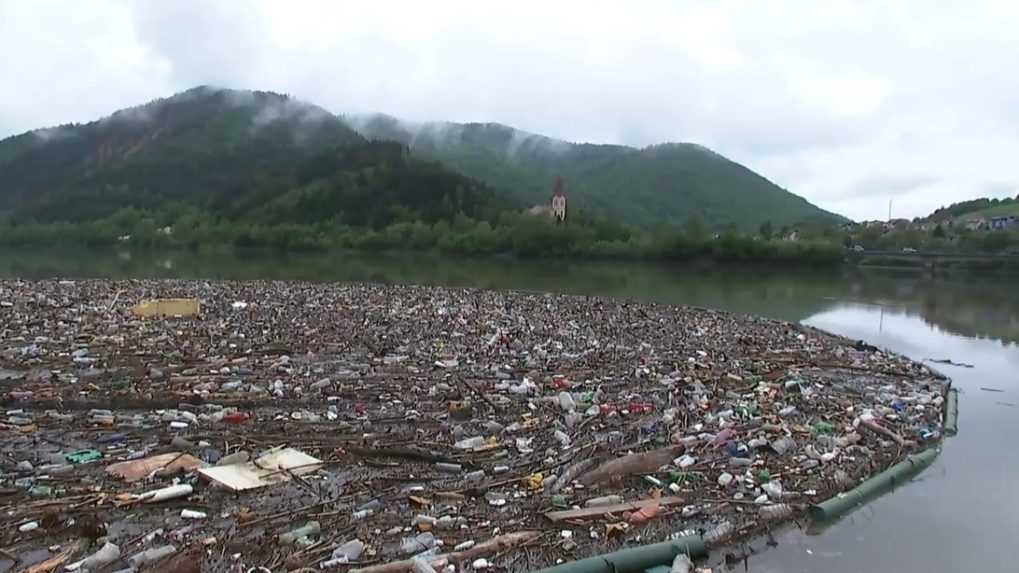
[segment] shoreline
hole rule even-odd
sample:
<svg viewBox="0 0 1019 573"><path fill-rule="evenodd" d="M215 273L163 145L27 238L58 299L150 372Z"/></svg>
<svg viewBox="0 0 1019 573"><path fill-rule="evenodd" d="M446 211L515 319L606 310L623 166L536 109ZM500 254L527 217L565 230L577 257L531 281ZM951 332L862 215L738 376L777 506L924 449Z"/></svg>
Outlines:
<svg viewBox="0 0 1019 573"><path fill-rule="evenodd" d="M309 567L329 557L278 546L275 536L324 513L320 547L360 538L374 552L371 562L397 561L400 539L431 533L451 547L467 541L483 542L503 531L542 530L543 550L507 552L497 564L513 570L533 569L608 551L641 537L661 539L683 530L710 531L729 521L733 539L751 535L766 524L758 510L789 503L793 511L767 527L800 515L802 507L826 499L941 439L941 403L947 382L928 366L802 325L711 310L590 297L455 288L295 282L150 280L0 281L0 318L9 327L0 341L0 375L0 384L8 411L21 409L29 424L6 424L5 439L17 457L52 455L66 447L29 445L39 435L103 454L102 462L71 467L71 475L90 478L111 496L169 485L165 477L127 484L105 474L100 464L185 449L202 462L242 444L252 454L285 443L323 461L322 468L248 494L219 491L193 473L182 476L195 490L185 503L144 505L130 536L110 535L123 544L154 529L192 527L176 544L183 546L213 537L251 564L281 563L298 552ZM618 512L587 521L551 523L543 514L608 496L631 502L652 498L655 491L684 501L629 518ZM129 319L129 308L146 297L199 297L202 318ZM604 461L671 448L658 464L604 481L587 476ZM395 448L416 448L461 466L459 474L440 473L434 463L395 455ZM326 506L243 527L244 507L260 519L332 499ZM58 543L41 529L13 544L18 552ZM89 423L84 410L109 408L128 399L109 422ZM209 520L188 524L173 512L208 506ZM92 508L117 528L124 513L103 501ZM233 402L250 418L238 424L221 421ZM452 528L422 519L409 531L416 516L453 518ZM866 429L872 423L913 444L902 448L889 435ZM125 556L160 544L122 546ZM31 518L31 509L4 520L13 524ZM99 438L126 433L111 449ZM355 513L374 503L373 514L356 518ZM35 471L21 485L42 482ZM210 571L227 566L209 558ZM60 404L56 417L43 411Z"/></svg>

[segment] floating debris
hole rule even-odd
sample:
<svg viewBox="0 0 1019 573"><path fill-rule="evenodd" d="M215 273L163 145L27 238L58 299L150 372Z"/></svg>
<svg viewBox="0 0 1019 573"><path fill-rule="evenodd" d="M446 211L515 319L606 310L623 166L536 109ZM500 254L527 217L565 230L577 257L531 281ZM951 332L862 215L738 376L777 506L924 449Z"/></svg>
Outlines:
<svg viewBox="0 0 1019 573"><path fill-rule="evenodd" d="M0 485L0 528L14 532L7 549L33 566L121 569L144 561L159 571L288 570L362 564L366 572L443 571L448 565L520 571L689 530L705 531L711 544L752 535L858 484L873 473L941 440L946 381L926 366L862 343L794 324L709 310L572 296L426 287L285 282L90 281L0 281L0 356L0 386L5 406L0 426L8 460ZM79 536L109 544L78 551ZM49 558L51 546L76 548Z"/></svg>

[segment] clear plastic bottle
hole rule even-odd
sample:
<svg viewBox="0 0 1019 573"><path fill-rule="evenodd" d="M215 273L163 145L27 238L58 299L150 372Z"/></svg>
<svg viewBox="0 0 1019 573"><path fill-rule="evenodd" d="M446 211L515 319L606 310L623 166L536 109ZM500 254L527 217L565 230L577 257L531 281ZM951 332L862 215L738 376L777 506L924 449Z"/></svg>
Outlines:
<svg viewBox="0 0 1019 573"><path fill-rule="evenodd" d="M349 563L357 561L363 552L365 545L360 539L355 539L345 543L333 551L331 560L340 563Z"/></svg>
<svg viewBox="0 0 1019 573"><path fill-rule="evenodd" d="M733 524L727 521L724 521L712 529L706 532L703 536L704 542L707 544L713 544L723 541L731 535L733 531Z"/></svg>
<svg viewBox="0 0 1019 573"><path fill-rule="evenodd" d="M132 567L139 567L159 560L172 555L177 552L177 547L171 544L150 549L134 555L127 560Z"/></svg>
<svg viewBox="0 0 1019 573"><path fill-rule="evenodd" d="M95 553L83 560L81 563L80 569L89 571L98 569L119 559L121 554L119 546L108 542Z"/></svg>
<svg viewBox="0 0 1019 573"><path fill-rule="evenodd" d="M793 508L787 504L776 504L761 507L759 513L761 518L766 521L771 521L785 519L793 514Z"/></svg>
<svg viewBox="0 0 1019 573"><path fill-rule="evenodd" d="M670 573L690 573L693 569L693 564L689 556L685 553L681 553L676 556L670 568Z"/></svg>
<svg viewBox="0 0 1019 573"><path fill-rule="evenodd" d="M458 441L453 445L459 449L469 450L474 449L481 446L485 443L485 438L478 436L467 438Z"/></svg>
<svg viewBox="0 0 1019 573"><path fill-rule="evenodd" d="M424 532L414 537L404 538L401 542L400 551L405 554L417 554L431 549L436 546L436 537L430 532Z"/></svg>
<svg viewBox="0 0 1019 573"><path fill-rule="evenodd" d="M279 535L279 542L284 545L291 545L301 538L316 535L321 532L321 527L319 521L309 521L306 525L286 533Z"/></svg>

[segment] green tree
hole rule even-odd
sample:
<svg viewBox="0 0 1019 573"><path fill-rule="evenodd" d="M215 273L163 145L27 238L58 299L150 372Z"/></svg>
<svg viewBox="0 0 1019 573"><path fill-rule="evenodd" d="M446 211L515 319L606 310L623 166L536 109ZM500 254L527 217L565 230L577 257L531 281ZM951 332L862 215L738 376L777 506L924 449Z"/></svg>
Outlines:
<svg viewBox="0 0 1019 573"><path fill-rule="evenodd" d="M708 230L703 220L697 213L688 218L684 227L684 233L687 239L691 241L702 241L708 239Z"/></svg>
<svg viewBox="0 0 1019 573"><path fill-rule="evenodd" d="M759 231L760 236L766 240L770 240L773 236L773 228L772 224L770 220L767 220L760 224Z"/></svg>

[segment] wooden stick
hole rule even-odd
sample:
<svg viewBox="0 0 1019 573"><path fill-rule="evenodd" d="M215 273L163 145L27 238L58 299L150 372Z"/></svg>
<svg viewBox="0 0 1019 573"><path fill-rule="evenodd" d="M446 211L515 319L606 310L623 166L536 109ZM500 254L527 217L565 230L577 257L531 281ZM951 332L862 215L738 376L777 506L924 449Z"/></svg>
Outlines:
<svg viewBox="0 0 1019 573"><path fill-rule="evenodd" d="M390 457L430 462L456 463L456 460L449 457L413 447L370 448L366 447L349 446L344 448L345 452L364 457Z"/></svg>
<svg viewBox="0 0 1019 573"><path fill-rule="evenodd" d="M578 509L549 512L544 515L553 522L568 520L596 518L607 514L638 510L647 507L657 505L665 506L676 505L685 503L684 499L674 496L660 498L653 498L631 502Z"/></svg>
<svg viewBox="0 0 1019 573"><path fill-rule="evenodd" d="M115 295L113 299L109 304L107 308L107 312L111 311L115 305L123 291L119 290L118 290Z"/></svg>
<svg viewBox="0 0 1019 573"><path fill-rule="evenodd" d="M872 420L861 420L860 425L873 432L892 440L902 447L908 447L916 444L915 442L907 440L890 430L881 426Z"/></svg>
<svg viewBox="0 0 1019 573"><path fill-rule="evenodd" d="M591 485L635 474L653 473L659 468L672 462L675 457L684 453L685 448L681 445L677 445L646 452L632 454L613 459L582 475L578 478L579 482L585 485Z"/></svg>
<svg viewBox="0 0 1019 573"><path fill-rule="evenodd" d="M515 548L527 543L541 535L539 531L524 531L514 533L504 534L479 544L467 550L438 555L429 559L430 564L437 569L451 562L460 563ZM413 569L413 559L408 559L364 568L354 569L348 573L405 573Z"/></svg>

